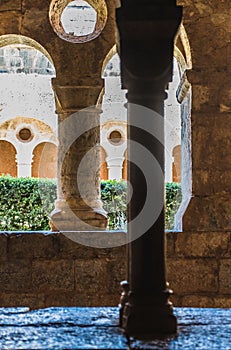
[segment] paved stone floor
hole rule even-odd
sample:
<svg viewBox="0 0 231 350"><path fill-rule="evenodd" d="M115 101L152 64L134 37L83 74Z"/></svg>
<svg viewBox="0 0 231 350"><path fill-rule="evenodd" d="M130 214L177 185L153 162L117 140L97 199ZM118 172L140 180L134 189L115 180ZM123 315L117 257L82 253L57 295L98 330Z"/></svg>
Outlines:
<svg viewBox="0 0 231 350"><path fill-rule="evenodd" d="M121 329L117 328L118 316L118 308L70 308L52 308L30 311L25 308L0 308L0 350L13 349L38 349L42 350L87 349L160 349L171 350L180 349L231 350L231 309L212 309L190 308L175 308L174 312L178 319L178 334L164 339L157 339L148 342L132 339L129 347L126 343L126 340Z"/></svg>

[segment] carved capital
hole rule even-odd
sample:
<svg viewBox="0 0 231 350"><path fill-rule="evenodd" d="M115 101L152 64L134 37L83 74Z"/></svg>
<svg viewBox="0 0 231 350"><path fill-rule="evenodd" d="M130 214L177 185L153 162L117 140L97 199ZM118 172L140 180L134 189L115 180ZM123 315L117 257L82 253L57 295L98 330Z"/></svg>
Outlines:
<svg viewBox="0 0 231 350"><path fill-rule="evenodd" d="M182 75L176 94L176 96L179 103L183 103L182 102L186 96L191 86L191 85L187 78L186 72Z"/></svg>
<svg viewBox="0 0 231 350"><path fill-rule="evenodd" d="M74 85L62 85L58 83L53 78L52 85L55 96L56 104L56 108L57 114L68 113L73 113L82 109L96 105L98 97L102 89L102 86L96 86Z"/></svg>
<svg viewBox="0 0 231 350"><path fill-rule="evenodd" d="M167 5L161 4L145 3L145 7L141 2L135 4L128 1L123 3L121 8L117 9L117 21L120 37L122 68L122 78L123 84L126 88L127 82L127 78L132 78L143 79L147 81L152 81L157 78L162 79L166 83L171 80L172 70L173 49L174 39L180 25L182 16L182 8L168 3Z"/></svg>

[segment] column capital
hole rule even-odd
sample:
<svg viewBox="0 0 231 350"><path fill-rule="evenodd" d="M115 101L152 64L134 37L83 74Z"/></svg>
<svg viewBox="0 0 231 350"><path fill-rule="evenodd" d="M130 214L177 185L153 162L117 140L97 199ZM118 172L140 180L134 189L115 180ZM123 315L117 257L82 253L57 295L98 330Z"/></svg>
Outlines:
<svg viewBox="0 0 231 350"><path fill-rule="evenodd" d="M181 78L176 94L178 102L181 103L187 95L190 89L191 85L189 81L188 80L186 72L185 71Z"/></svg>
<svg viewBox="0 0 231 350"><path fill-rule="evenodd" d="M182 15L182 7L174 5L175 1L169 1L161 2L146 1L143 5L140 1L136 3L132 1L123 2L121 8L117 9L117 23L120 34L121 54L121 60L123 61L122 70L122 82L123 88L127 88L127 78L149 81L151 85L155 84L155 78L163 79L163 85L171 80L172 72L173 42L181 21ZM159 80L157 86L161 83Z"/></svg>
<svg viewBox="0 0 231 350"><path fill-rule="evenodd" d="M56 113L59 114L65 113L70 114L74 113L82 109L96 105L99 96L102 89L102 85L93 86L85 85L62 85L54 79L52 81L52 85L55 96L56 104Z"/></svg>
<svg viewBox="0 0 231 350"><path fill-rule="evenodd" d="M106 158L107 166L108 164L109 175L109 179L121 180L122 178L122 168L124 159L123 155L122 157L116 156L109 156Z"/></svg>

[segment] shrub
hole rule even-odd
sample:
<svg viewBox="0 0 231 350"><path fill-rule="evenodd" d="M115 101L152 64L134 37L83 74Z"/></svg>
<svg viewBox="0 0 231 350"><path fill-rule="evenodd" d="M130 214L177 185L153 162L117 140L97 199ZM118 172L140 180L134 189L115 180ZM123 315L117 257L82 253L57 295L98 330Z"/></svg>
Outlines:
<svg viewBox="0 0 231 350"><path fill-rule="evenodd" d="M109 221L108 228L113 230L122 229L126 229L127 217L127 207L126 202L127 194L126 196L127 186L127 182L123 180L119 181L113 180L101 180L101 196L103 207L108 214Z"/></svg>
<svg viewBox="0 0 231 350"><path fill-rule="evenodd" d="M0 230L14 231L29 230L49 230L49 222L48 215L54 207L54 202L56 198L56 184L54 180L47 179L27 178L13 178L9 176L2 176L0 179Z"/></svg>
<svg viewBox="0 0 231 350"><path fill-rule="evenodd" d="M127 220L126 203L126 195L127 185L126 181L121 180L121 181L110 180L106 181L101 181L101 197L103 204L104 208L108 214L109 220L109 229L126 229ZM173 230L174 226L174 217L181 202L182 197L181 194L181 187L179 183L166 183L165 202L165 230Z"/></svg>
<svg viewBox="0 0 231 350"><path fill-rule="evenodd" d="M48 215L54 208L54 204L56 197L56 181L49 179L25 178L13 178L9 176L2 176L0 179L0 230L4 231L26 231L49 230L49 222ZM101 183L101 197L104 208L108 214L109 220L108 228L112 230L122 229L125 230L127 223L127 213L126 200L127 182L123 180L119 181L111 180L103 180ZM179 184L175 183L166 183L165 214L165 223L167 231L173 229L174 217L181 201L181 189Z"/></svg>
<svg viewBox="0 0 231 350"><path fill-rule="evenodd" d="M165 200L165 229L168 230L173 230L174 228L174 217L180 205L182 199L181 188L180 183L176 183L172 182L174 183L166 183Z"/></svg>

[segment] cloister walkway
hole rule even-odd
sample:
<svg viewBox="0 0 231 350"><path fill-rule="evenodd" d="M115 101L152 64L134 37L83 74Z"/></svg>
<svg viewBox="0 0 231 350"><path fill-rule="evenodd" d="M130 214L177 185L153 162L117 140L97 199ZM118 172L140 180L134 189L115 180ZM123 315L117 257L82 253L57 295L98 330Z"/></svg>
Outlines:
<svg viewBox="0 0 231 350"><path fill-rule="evenodd" d="M174 336L170 336L164 339L158 339L150 341L144 341L132 339L130 345L127 345L126 340L121 329L117 327L119 310L115 307L89 308L73 307L69 308L51 308L35 310L31 311L26 308L0 308L0 349L21 349L57 350L72 349L153 349L157 350L161 349L170 350L176 349L199 350L231 350L231 309L174 308L174 311L178 319L178 334Z"/></svg>

